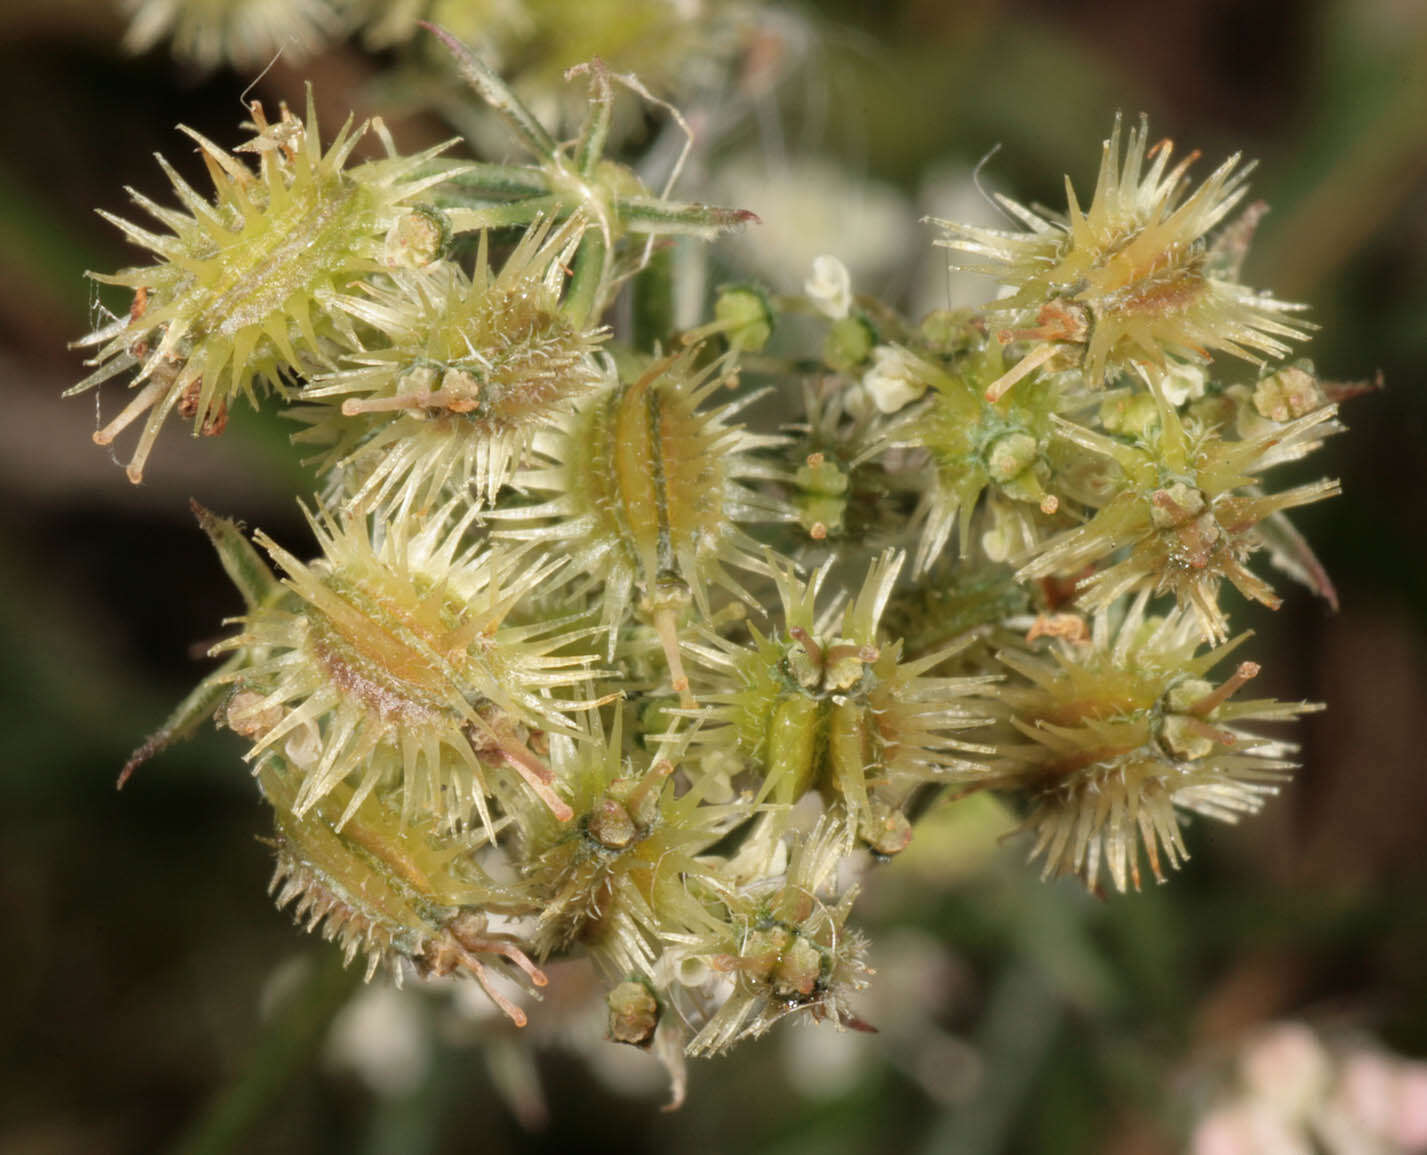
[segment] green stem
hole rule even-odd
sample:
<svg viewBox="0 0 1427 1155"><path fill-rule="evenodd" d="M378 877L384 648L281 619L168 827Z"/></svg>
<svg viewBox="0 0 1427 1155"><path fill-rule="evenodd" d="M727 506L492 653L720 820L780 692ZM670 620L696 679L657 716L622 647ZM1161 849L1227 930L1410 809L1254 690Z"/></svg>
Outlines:
<svg viewBox="0 0 1427 1155"><path fill-rule="evenodd" d="M560 211L562 207L554 197L538 197L512 203L446 209L452 229L457 233L493 228L502 228L533 223L536 218L547 215L559 218L569 214Z"/></svg>
<svg viewBox="0 0 1427 1155"><path fill-rule="evenodd" d="M600 306L599 295L604 282L606 248L603 236L597 229L591 229L584 234L574 261L574 268L562 309L572 324L580 328L592 322Z"/></svg>

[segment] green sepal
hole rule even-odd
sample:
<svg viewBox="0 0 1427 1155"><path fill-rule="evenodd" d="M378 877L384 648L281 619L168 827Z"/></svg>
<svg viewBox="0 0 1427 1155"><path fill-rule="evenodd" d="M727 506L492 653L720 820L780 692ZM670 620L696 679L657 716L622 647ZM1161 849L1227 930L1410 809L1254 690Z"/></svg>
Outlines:
<svg viewBox="0 0 1427 1155"><path fill-rule="evenodd" d="M587 114L576 147L575 158L577 170L586 181L594 176L596 167L603 156L612 118L613 90L607 70L601 61L597 59L588 64L579 66L578 71L587 72L590 78L590 91Z"/></svg>
<svg viewBox="0 0 1427 1155"><path fill-rule="evenodd" d="M226 572L240 592L249 611L271 602L282 589L281 584L235 521L214 514L193 499L189 505L212 543Z"/></svg>
<svg viewBox="0 0 1427 1155"><path fill-rule="evenodd" d="M472 196L487 199L505 200L547 195L551 192L551 183L545 171L531 166L472 163L464 170L451 176L439 186L435 195L438 203L467 204Z"/></svg>
<svg viewBox="0 0 1427 1155"><path fill-rule="evenodd" d="M161 726L148 737L130 756L122 768L115 789L121 789L139 766L174 743L189 738L201 724L213 715L231 690L230 674L246 660L246 655L240 653L234 655L215 671L205 678L185 697Z"/></svg>
<svg viewBox="0 0 1427 1155"><path fill-rule="evenodd" d="M749 210L733 209L690 202L674 202L652 197L618 197L614 203L619 222L633 232L652 235L686 235L710 239L749 223L760 223L760 218Z"/></svg>
<svg viewBox="0 0 1427 1155"><path fill-rule="evenodd" d="M421 25L440 39L454 57L459 72L474 92L505 120L519 140L542 162L554 161L558 146L555 141L509 86L459 39L443 27L422 20Z"/></svg>

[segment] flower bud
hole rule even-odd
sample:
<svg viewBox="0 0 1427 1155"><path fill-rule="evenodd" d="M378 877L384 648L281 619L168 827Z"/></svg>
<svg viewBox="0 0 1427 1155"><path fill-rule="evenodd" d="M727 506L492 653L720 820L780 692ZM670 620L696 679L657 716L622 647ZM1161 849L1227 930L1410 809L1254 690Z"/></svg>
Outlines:
<svg viewBox="0 0 1427 1155"><path fill-rule="evenodd" d="M658 1025L660 1014L658 1001L650 989L642 981L629 980L612 987L606 998L609 1014L608 1034L612 1041L640 1047L648 1046Z"/></svg>
<svg viewBox="0 0 1427 1155"><path fill-rule="evenodd" d="M851 301L850 275L845 265L832 255L820 255L813 260L811 273L804 283L804 291L815 309L824 316L835 321L847 318Z"/></svg>
<svg viewBox="0 0 1427 1155"><path fill-rule="evenodd" d="M885 414L895 413L922 396L929 385L924 377L925 367L919 358L900 346L882 345L874 349L872 355L873 364L863 376L862 383L879 411Z"/></svg>

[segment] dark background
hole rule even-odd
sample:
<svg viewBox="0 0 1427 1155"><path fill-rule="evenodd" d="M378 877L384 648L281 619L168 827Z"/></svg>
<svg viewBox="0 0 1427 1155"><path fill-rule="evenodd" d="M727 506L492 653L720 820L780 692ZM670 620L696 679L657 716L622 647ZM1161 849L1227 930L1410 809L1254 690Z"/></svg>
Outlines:
<svg viewBox="0 0 1427 1155"><path fill-rule="evenodd" d="M151 154L160 149L200 184L191 147L172 130L179 120L231 144L250 75L186 71L160 49L138 58L119 53L122 18L99 2L8 0L0 16L0 861L0 1153L160 1152L213 1124L213 1102L249 1102L257 1122L231 1149L269 1152L627 1150L1174 1152L1206 1078L1253 1025L1284 1016L1374 1036L1403 1054L1427 1056L1426 779L1423 770L1427 398L1427 6L1404 0L1316 2L1028 2L828 4L797 16L800 60L769 100L796 142L912 193L931 164L973 164L999 141L995 181L1024 200L1063 204L1062 173L1085 195L1114 110L1149 112L1153 131L1204 151L1201 174L1237 148L1260 159L1254 193L1272 203L1244 279L1310 305L1319 331L1309 352L1327 379L1385 378L1386 388L1344 408L1348 427L1309 467L1341 477L1345 495L1296 517L1340 588L1340 614L1294 587L1277 615L1246 609L1266 692L1330 704L1300 726L1304 767L1286 793L1240 830L1195 824L1190 865L1166 887L1101 903L1035 881L1010 845L940 877L908 869L876 880L864 921L875 938L913 927L942 951L925 1016L981 1064L970 1092L937 1095L885 1046L822 1097L788 1072L808 1052L772 1038L694 1068L690 1104L678 1115L605 1089L568 1047L539 1052L549 1118L544 1132L522 1131L481 1047L438 1037L434 1074L405 1095L377 1096L320 1062L320 1000L343 991L324 953L267 903L266 820L234 744L210 733L148 765L121 795L112 788L117 767L204 668L194 657L240 606L186 510L189 497L300 542L294 495L311 490L278 418L238 411L226 436L201 444L170 428L138 488L92 442L94 396L58 400L82 369L67 343L90 328L88 269L114 270L135 258L93 208L127 213L123 184L169 199ZM369 112L370 60L348 45L298 67L279 61L253 93L300 104L301 79L314 78L329 132L352 104ZM264 1020L256 1008L274 970L295 956L310 958L313 1026L291 1006ZM391 122L408 151L446 135L433 121ZM752 127L720 148L758 147Z"/></svg>

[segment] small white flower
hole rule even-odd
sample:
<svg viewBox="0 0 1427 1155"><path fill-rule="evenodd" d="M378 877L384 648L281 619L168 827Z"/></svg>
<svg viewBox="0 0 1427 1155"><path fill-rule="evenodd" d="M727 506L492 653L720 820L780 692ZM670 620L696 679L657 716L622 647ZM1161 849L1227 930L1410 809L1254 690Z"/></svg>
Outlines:
<svg viewBox="0 0 1427 1155"><path fill-rule="evenodd" d="M1161 389L1166 400L1171 404L1178 407L1190 399L1199 399L1203 397L1207 382L1207 374L1203 367L1192 363L1170 362L1160 381Z"/></svg>
<svg viewBox="0 0 1427 1155"><path fill-rule="evenodd" d="M840 320L847 317L851 302L851 288L850 275L845 265L836 257L824 254L813 259L811 273L804 283L804 292L818 312L833 320Z"/></svg>
<svg viewBox="0 0 1427 1155"><path fill-rule="evenodd" d="M873 412L875 407L870 396L860 381L854 381L846 387L843 396L843 411L851 418L857 421L866 420Z"/></svg>
<svg viewBox="0 0 1427 1155"><path fill-rule="evenodd" d="M928 387L920 369L921 363L915 355L897 345L884 345L874 348L872 355L873 365L863 376L862 383L879 411L885 414L894 413L921 397Z"/></svg>

